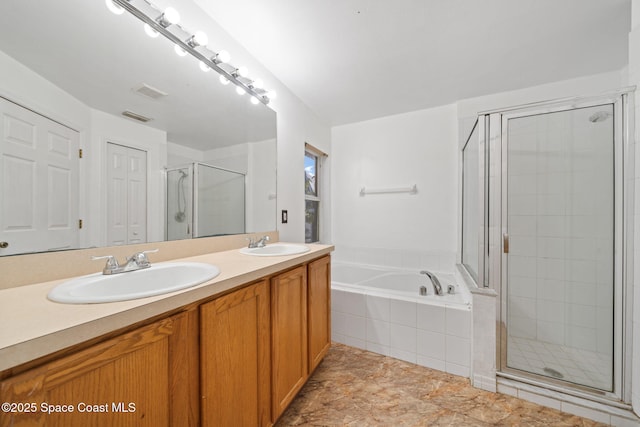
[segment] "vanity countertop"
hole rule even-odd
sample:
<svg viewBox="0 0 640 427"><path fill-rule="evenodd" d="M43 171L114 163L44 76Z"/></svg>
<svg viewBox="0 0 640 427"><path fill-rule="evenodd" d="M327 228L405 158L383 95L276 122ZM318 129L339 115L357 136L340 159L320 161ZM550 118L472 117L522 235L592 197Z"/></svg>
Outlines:
<svg viewBox="0 0 640 427"><path fill-rule="evenodd" d="M177 259L172 261L211 263L219 267L221 272L217 277L205 283L183 290L158 296L119 302L96 304L62 304L47 300L47 293L55 286L70 279L58 280L1 290L0 291L0 372L68 347L117 330L198 301L230 290L234 288L330 253L335 248L331 245L309 244L310 251L302 254L285 256L263 257L243 255L237 249Z"/></svg>

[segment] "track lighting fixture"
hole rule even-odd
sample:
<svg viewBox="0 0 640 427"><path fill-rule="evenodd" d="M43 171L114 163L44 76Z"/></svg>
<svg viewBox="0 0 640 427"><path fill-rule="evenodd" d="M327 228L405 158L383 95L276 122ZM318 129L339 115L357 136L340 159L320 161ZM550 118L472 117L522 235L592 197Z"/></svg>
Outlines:
<svg viewBox="0 0 640 427"><path fill-rule="evenodd" d="M198 60L200 68L206 72L212 69L219 73L220 84L227 84L231 82L235 84L237 93L241 95L248 93L251 103L255 104L262 103L266 105L271 99L275 99L275 92L264 89L262 80L258 78L254 79L248 79L248 71L246 67L235 67L229 63L231 56L226 50L212 51L207 46L209 42L207 35L201 31L192 32L180 25L180 14L173 7L167 7L163 12L147 0L105 0L106 4L110 11L116 14L121 14L126 10L145 23L144 28L147 35L154 38L160 33L174 43L175 52L182 57L189 54Z"/></svg>

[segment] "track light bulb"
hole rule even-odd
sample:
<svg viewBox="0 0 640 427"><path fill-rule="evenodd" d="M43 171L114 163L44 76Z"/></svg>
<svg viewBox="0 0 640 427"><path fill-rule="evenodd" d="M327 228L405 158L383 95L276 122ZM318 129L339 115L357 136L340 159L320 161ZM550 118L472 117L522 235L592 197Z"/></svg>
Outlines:
<svg viewBox="0 0 640 427"><path fill-rule="evenodd" d="M219 63L225 63L229 62L231 58L229 52L225 50L221 50L216 54L215 61Z"/></svg>
<svg viewBox="0 0 640 427"><path fill-rule="evenodd" d="M240 77L247 77L249 73L247 67L243 66L240 66L236 71L237 75L242 76Z"/></svg>
<svg viewBox="0 0 640 427"><path fill-rule="evenodd" d="M207 35L203 32L201 31L197 31L192 37L187 40L187 45L188 43L191 47L204 46L208 43L208 39Z"/></svg>
<svg viewBox="0 0 640 427"><path fill-rule="evenodd" d="M254 96L252 96L250 100L252 104L256 105L260 103L260 101Z"/></svg>
<svg viewBox="0 0 640 427"><path fill-rule="evenodd" d="M152 28L149 24L145 23L144 26L145 33L150 37L153 38L155 38L159 36L159 32Z"/></svg>
<svg viewBox="0 0 640 427"><path fill-rule="evenodd" d="M109 10L110 11L116 15L120 15L124 13L124 8L123 8L119 5L115 3L111 0L105 0L106 5Z"/></svg>
<svg viewBox="0 0 640 427"><path fill-rule="evenodd" d="M168 7L161 16L156 19L157 22L165 28L171 25L177 25L180 20L180 16L178 12L172 7Z"/></svg>
<svg viewBox="0 0 640 427"><path fill-rule="evenodd" d="M206 64L204 62L200 61L199 64L200 69L204 72L206 72L210 71L211 68Z"/></svg>
<svg viewBox="0 0 640 427"><path fill-rule="evenodd" d="M164 15L164 19L165 17L166 21L173 25L177 25L180 20L180 16L176 9L172 8L173 7L169 7L165 10Z"/></svg>
<svg viewBox="0 0 640 427"><path fill-rule="evenodd" d="M219 78L221 84L225 85L229 84L230 80L223 75L220 75Z"/></svg>
<svg viewBox="0 0 640 427"><path fill-rule="evenodd" d="M178 45L174 45L174 49L177 55L183 57L187 55L187 52L179 46Z"/></svg>
<svg viewBox="0 0 640 427"><path fill-rule="evenodd" d="M240 86L236 86L236 92L238 95L242 95L245 94L246 91Z"/></svg>

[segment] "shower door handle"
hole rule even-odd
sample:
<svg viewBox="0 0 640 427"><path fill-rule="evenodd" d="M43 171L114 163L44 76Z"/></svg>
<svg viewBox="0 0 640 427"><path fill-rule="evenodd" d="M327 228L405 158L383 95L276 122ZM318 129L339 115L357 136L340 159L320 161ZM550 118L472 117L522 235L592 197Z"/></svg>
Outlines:
<svg viewBox="0 0 640 427"><path fill-rule="evenodd" d="M509 252L509 236L507 233L503 233L503 252L506 254L510 253Z"/></svg>

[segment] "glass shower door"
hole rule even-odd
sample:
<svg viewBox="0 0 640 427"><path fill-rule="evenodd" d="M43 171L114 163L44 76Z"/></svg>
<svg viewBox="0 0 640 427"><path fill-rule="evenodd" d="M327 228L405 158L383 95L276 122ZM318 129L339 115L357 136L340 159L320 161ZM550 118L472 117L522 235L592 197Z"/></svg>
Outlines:
<svg viewBox="0 0 640 427"><path fill-rule="evenodd" d="M504 246L506 309L506 349L503 341L503 363L509 368L606 391L613 391L614 305L614 104L605 105L550 112L542 114L513 116L503 121L503 135L507 135L503 149L503 186L503 214Z"/></svg>
<svg viewBox="0 0 640 427"><path fill-rule="evenodd" d="M193 237L203 237L245 233L245 175L241 173L232 171L209 165L198 163L196 167L196 184L194 199L194 224Z"/></svg>

